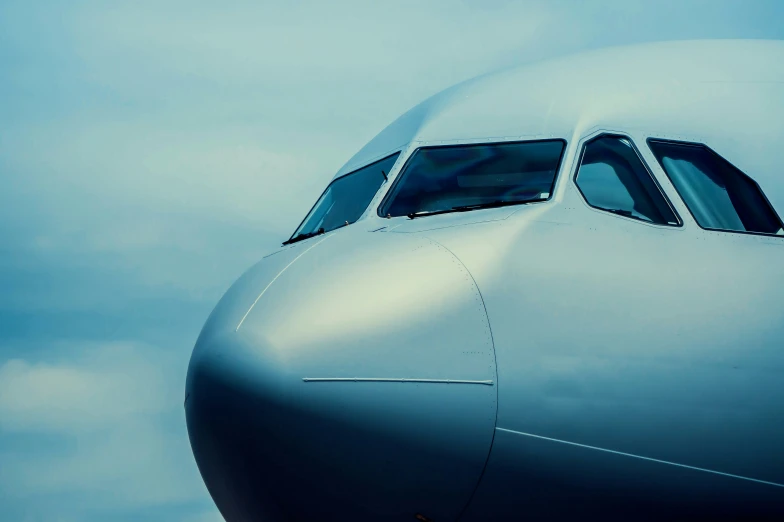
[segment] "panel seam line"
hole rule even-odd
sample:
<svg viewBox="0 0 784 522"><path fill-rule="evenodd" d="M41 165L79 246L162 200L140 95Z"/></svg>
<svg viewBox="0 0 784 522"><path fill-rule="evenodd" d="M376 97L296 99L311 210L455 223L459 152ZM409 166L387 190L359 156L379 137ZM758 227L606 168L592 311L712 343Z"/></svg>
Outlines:
<svg viewBox="0 0 784 522"><path fill-rule="evenodd" d="M404 378L364 378L342 377L314 378L310 377L302 377L303 382L401 382L424 383L466 384L473 384L488 385L493 386L494 380L467 380L445 379Z"/></svg>
<svg viewBox="0 0 784 522"><path fill-rule="evenodd" d="M235 329L235 332L237 332L254 307L260 299L276 280L293 264L301 257L309 251L330 237L332 235L328 235L312 245L302 252L291 261L268 283L251 305L242 318Z"/></svg>
<svg viewBox="0 0 784 522"><path fill-rule="evenodd" d="M618 451L579 443L562 440L504 428L496 427L496 430L550 441L598 451L650 461L693 470L700 471L733 478L784 488L784 484L777 483L734 474L703 468L659 459Z"/></svg>

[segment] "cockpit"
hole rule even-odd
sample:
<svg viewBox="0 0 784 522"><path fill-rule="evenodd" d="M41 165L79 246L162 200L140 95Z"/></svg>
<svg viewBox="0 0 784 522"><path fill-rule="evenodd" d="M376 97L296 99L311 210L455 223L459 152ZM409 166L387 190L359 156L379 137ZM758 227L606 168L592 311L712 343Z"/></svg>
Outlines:
<svg viewBox="0 0 784 522"><path fill-rule="evenodd" d="M403 165L375 211L380 218L407 217L411 219L433 215L543 202L551 199L567 145L564 139L421 146L403 159ZM784 235L784 226L757 183L705 145L648 138L647 145L696 222L702 229L768 235ZM573 181L585 204L596 210L655 225L681 227L683 222L648 165L631 138L618 134L603 133L583 143ZM355 222L365 213L401 157L399 151L333 180L292 236L284 245L313 237Z"/></svg>
<svg viewBox="0 0 784 522"><path fill-rule="evenodd" d="M425 147L419 148L411 155L378 210L379 216L387 218L405 216L412 218L428 215L545 201L551 197L556 176L566 144L564 140L542 140L536 141ZM286 244L309 238L355 222L363 213L383 183L388 180L388 175L401 153L395 153L360 169L337 178L328 187Z"/></svg>

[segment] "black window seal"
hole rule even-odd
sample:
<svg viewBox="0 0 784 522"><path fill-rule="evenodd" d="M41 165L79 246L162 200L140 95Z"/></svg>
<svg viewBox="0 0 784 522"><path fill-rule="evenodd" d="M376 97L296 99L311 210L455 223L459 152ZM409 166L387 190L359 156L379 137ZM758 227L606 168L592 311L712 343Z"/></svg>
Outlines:
<svg viewBox="0 0 784 522"><path fill-rule="evenodd" d="M554 194L563 165L563 161L568 145L567 140L563 138L547 138L545 139L517 140L486 142L458 143L443 145L435 145L418 147L409 154L404 165L400 168L400 173L393 182L382 201L377 208L377 216L384 218L388 216L381 214L381 209L385 207L389 202L390 198L394 195L398 186L407 175L410 163L418 151L425 150L448 148L498 145L532 143L561 142L563 146L558 159L555 175L551 184L550 195L546 199L536 202L541 203L550 201ZM525 201L520 201L519 204L530 203ZM515 206L513 204L504 206Z"/></svg>
<svg viewBox="0 0 784 522"><path fill-rule="evenodd" d="M385 161L393 156L398 155L403 151L399 149L377 160L359 167L347 173L332 179L325 189L322 192L308 211L300 222L295 228L293 233L287 240L283 242L283 246L288 245L302 225L312 212L323 196L335 182L346 177L354 174L359 171L378 163ZM379 189L386 183L386 179L379 187ZM386 173L388 178L388 173ZM391 171L394 165L390 170Z"/></svg>
<svg viewBox="0 0 784 522"><path fill-rule="evenodd" d="M661 138L649 137L646 141L649 149L656 159L661 169L665 174L688 211L699 228L705 231L758 236L768 237L783 238L784 236L773 233L756 232L703 227L696 218L690 207L683 198L656 154L650 146L651 142L693 147L696 148L703 148L721 160L726 162L755 185L764 200L768 205L782 228L784 228L784 223L771 202L770 202L765 193L755 180L727 159L722 156L706 144L701 142L691 142Z"/></svg>
<svg viewBox="0 0 784 522"><path fill-rule="evenodd" d="M572 182L579 192L584 202L591 208L611 216L629 219L652 226L674 228L682 228L685 224L676 209L637 147L632 137L618 132L603 132L592 137L582 145L579 157L575 171L572 177ZM597 140L605 137L624 139L628 141L632 150L636 155L675 217L678 224L660 223L656 223L632 216L627 216L614 213L606 209L592 205L588 200L580 188L577 179L584 156L588 145Z"/></svg>

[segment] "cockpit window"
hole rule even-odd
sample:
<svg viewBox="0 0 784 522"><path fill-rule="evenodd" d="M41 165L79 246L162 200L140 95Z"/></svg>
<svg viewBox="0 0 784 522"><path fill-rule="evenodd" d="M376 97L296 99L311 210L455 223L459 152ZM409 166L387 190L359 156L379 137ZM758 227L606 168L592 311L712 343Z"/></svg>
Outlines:
<svg viewBox="0 0 784 522"><path fill-rule="evenodd" d="M379 209L379 216L387 217L424 215L538 201L549 199L565 145L564 140L543 140L538 141L429 147L420 148L412 156L391 193Z"/></svg>
<svg viewBox="0 0 784 522"><path fill-rule="evenodd" d="M283 244L286 244L327 232L342 226L355 222L362 214L384 181L399 156L399 152L334 180L333 180L290 239Z"/></svg>
<svg viewBox="0 0 784 522"><path fill-rule="evenodd" d="M707 229L768 234L784 234L784 226L755 181L706 146L700 144L664 141L650 139L649 146L697 222L703 228Z"/></svg>
<svg viewBox="0 0 784 522"><path fill-rule="evenodd" d="M622 136L602 135L588 142L584 147L575 182L585 200L590 206L608 212L639 220L661 225L679 225L678 218L628 138Z"/></svg>

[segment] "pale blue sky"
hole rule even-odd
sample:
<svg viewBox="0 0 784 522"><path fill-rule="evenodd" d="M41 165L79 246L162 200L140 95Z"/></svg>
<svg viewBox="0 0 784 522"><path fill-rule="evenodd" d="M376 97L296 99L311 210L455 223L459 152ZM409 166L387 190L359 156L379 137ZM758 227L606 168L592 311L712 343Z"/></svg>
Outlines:
<svg viewBox="0 0 784 522"><path fill-rule="evenodd" d="M184 380L190 351L205 318L222 293L241 272L291 233L339 166L388 123L423 98L458 81L503 66L601 46L653 40L705 38L784 38L784 1L575 1L292 2L264 3L38 1L0 0L0 521L220 521L191 456L182 407Z"/></svg>

